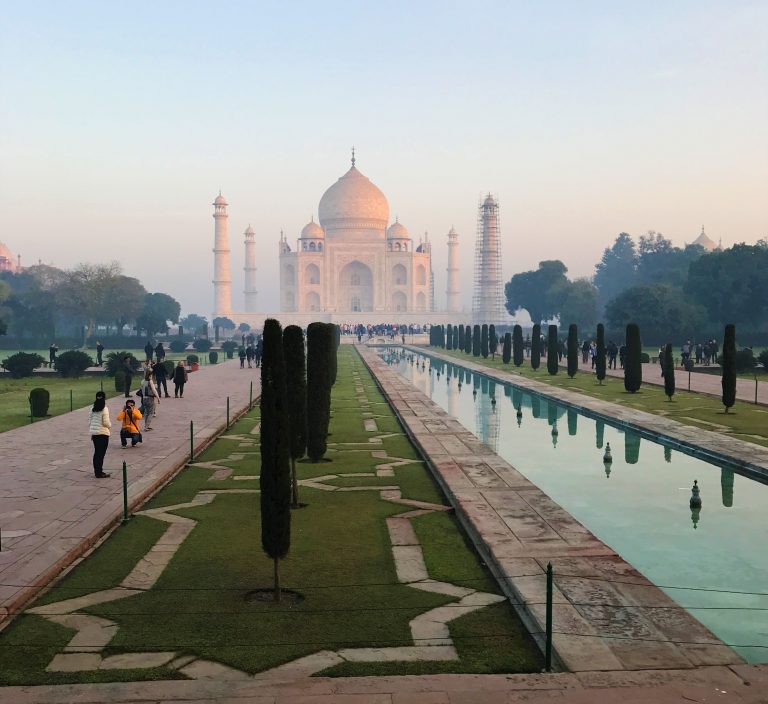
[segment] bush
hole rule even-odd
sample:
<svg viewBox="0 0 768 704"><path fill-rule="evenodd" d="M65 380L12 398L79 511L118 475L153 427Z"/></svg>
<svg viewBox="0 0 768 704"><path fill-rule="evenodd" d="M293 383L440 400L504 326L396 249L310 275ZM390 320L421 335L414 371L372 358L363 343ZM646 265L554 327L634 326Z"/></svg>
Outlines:
<svg viewBox="0 0 768 704"><path fill-rule="evenodd" d="M17 379L32 376L33 371L44 363L45 359L40 355L32 353L19 352L3 360L2 367L8 371L12 377Z"/></svg>
<svg viewBox="0 0 768 704"><path fill-rule="evenodd" d="M187 348L187 342L183 340L176 339L171 341L169 347L172 352L176 353L180 353L184 352Z"/></svg>
<svg viewBox="0 0 768 704"><path fill-rule="evenodd" d="M212 364L216 364L218 361L218 352L214 351L210 351L208 355L209 361Z"/></svg>
<svg viewBox="0 0 768 704"><path fill-rule="evenodd" d="M641 352L640 359L641 363L650 363L650 357L649 353Z"/></svg>
<svg viewBox="0 0 768 704"><path fill-rule="evenodd" d="M32 417L44 417L47 415L50 401L50 394L47 389L41 388L33 388L30 392L29 399Z"/></svg>
<svg viewBox="0 0 768 704"><path fill-rule="evenodd" d="M768 349L764 349L758 356L758 360L767 373L768 371Z"/></svg>
<svg viewBox="0 0 768 704"><path fill-rule="evenodd" d="M173 375L175 367L175 363L170 360L164 360L163 364L166 370L166 374L170 379Z"/></svg>
<svg viewBox="0 0 768 704"><path fill-rule="evenodd" d="M210 340L203 338L199 338L194 341L192 345L195 350L202 353L208 352L211 348L212 344Z"/></svg>
<svg viewBox="0 0 768 704"><path fill-rule="evenodd" d="M239 345L236 341L232 340L228 340L221 344L221 348L227 355L227 359L232 359L234 352L238 349Z"/></svg>
<svg viewBox="0 0 768 704"><path fill-rule="evenodd" d="M126 356L130 357L130 363L134 373L138 373L140 369L140 363L133 355L126 351L120 351L116 352L112 352L107 355L105 365L105 374L108 376L115 376L117 371L122 371L123 364L123 360Z"/></svg>
<svg viewBox="0 0 768 704"><path fill-rule="evenodd" d="M115 389L118 392L123 392L125 388L125 373L119 369L113 374Z"/></svg>
<svg viewBox="0 0 768 704"><path fill-rule="evenodd" d="M63 353L58 356L55 363L55 369L65 377L74 378L79 378L88 367L94 366L94 360L85 352L75 350L71 350Z"/></svg>
<svg viewBox="0 0 768 704"><path fill-rule="evenodd" d="M187 355L186 360L189 364L199 363L199 359L198 355L194 354L191 354Z"/></svg>
<svg viewBox="0 0 768 704"><path fill-rule="evenodd" d="M639 328L637 324L631 323L626 326L626 350L624 376L624 380L625 390L630 393L634 393L640 389L642 382L641 349L641 341Z"/></svg>

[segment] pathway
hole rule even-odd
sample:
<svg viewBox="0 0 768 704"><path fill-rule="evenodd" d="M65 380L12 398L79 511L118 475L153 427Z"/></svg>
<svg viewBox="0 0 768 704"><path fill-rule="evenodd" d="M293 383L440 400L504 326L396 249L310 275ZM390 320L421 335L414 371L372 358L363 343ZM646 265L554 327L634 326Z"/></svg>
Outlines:
<svg viewBox="0 0 768 704"><path fill-rule="evenodd" d="M230 361L191 373L184 399L163 398L151 431L144 433L144 442L135 448L120 450L119 425L115 419L125 399L117 397L108 401L113 427L105 469L113 474L109 479L95 480L91 464L92 446L87 431L88 408L82 409L0 434L0 455L3 459L0 478L0 623L27 602L52 578L94 544L122 516L121 463L125 460L128 465L130 507L140 504L183 465L190 455L189 422L194 421L196 447L203 447L224 427L226 415L226 397L230 397L232 418L248 406L251 380L254 384L254 399L258 394L260 382L259 370L240 370L236 361Z"/></svg>

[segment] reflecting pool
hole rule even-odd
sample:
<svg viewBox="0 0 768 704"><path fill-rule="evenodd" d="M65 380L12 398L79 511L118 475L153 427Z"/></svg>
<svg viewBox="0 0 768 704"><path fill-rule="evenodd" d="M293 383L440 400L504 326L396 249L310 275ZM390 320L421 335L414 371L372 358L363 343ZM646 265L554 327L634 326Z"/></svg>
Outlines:
<svg viewBox="0 0 768 704"><path fill-rule="evenodd" d="M750 662L768 662L768 486L724 466L719 466L585 415L509 384L499 383L455 365L395 347L380 351L384 360L568 511L595 534ZM694 479L701 489L702 509L691 510L689 504ZM602 462L609 443L613 460L610 464Z"/></svg>

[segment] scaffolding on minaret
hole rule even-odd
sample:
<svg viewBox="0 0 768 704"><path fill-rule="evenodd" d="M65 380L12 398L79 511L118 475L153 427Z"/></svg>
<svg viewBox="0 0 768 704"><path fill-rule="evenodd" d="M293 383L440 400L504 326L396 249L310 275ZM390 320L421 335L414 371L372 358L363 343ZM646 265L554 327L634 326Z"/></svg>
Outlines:
<svg viewBox="0 0 768 704"><path fill-rule="evenodd" d="M473 298L473 319L476 324L491 324L500 325L508 324L509 317L504 307L500 235L499 208L498 201L489 193L480 203L478 209Z"/></svg>

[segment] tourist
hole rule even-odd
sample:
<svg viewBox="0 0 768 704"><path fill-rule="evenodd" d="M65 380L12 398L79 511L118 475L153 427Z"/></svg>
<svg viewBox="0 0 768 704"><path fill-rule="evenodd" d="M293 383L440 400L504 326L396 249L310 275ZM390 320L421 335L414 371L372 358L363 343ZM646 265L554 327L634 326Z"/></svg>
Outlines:
<svg viewBox="0 0 768 704"><path fill-rule="evenodd" d="M155 348L155 354L156 362L162 364L165 358L166 354L164 347L162 342L158 342L157 346Z"/></svg>
<svg viewBox="0 0 768 704"><path fill-rule="evenodd" d="M596 364L597 350L597 346L595 341L592 341L590 344L589 354L591 362L591 369L595 369Z"/></svg>
<svg viewBox="0 0 768 704"><path fill-rule="evenodd" d="M49 348L49 364L50 368L54 368L56 360L56 355L58 348L55 342L52 342Z"/></svg>
<svg viewBox="0 0 768 704"><path fill-rule="evenodd" d="M101 342L97 340L96 345L97 361L97 365L101 367L103 364L103 355L104 347Z"/></svg>
<svg viewBox="0 0 768 704"><path fill-rule="evenodd" d="M262 340L260 337L257 342L256 347L254 351L254 359L256 367L260 367L263 351Z"/></svg>
<svg viewBox="0 0 768 704"><path fill-rule="evenodd" d="M688 341L682 345L681 352L681 365L683 368L687 368L687 363L690 356L691 344L689 339Z"/></svg>
<svg viewBox="0 0 768 704"><path fill-rule="evenodd" d="M95 478L106 478L111 475L103 471L103 464L109 443L111 423L108 409L105 402L106 396L102 390L96 393L94 404L89 415L89 430L94 448L93 459L92 460Z"/></svg>
<svg viewBox="0 0 768 704"><path fill-rule="evenodd" d="M141 392L144 409L144 431L151 431L151 420L156 414L156 408L160 401L159 395L156 387L152 379L152 373L149 369L145 374L141 388Z"/></svg>
<svg viewBox="0 0 768 704"><path fill-rule="evenodd" d="M152 343L148 340L144 348L146 358L146 362L151 364L152 362L154 349Z"/></svg>
<svg viewBox="0 0 768 704"><path fill-rule="evenodd" d="M246 349L246 354L247 364L248 368L252 368L252 361L254 357L255 352L251 344L249 344Z"/></svg>
<svg viewBox="0 0 768 704"><path fill-rule="evenodd" d="M608 356L608 369L616 369L616 363L618 351L617 345L611 340L608 345L606 349Z"/></svg>
<svg viewBox="0 0 768 704"><path fill-rule="evenodd" d="M183 397L184 387L188 379L188 373L181 360L178 362L173 374L174 392L174 397L176 398Z"/></svg>
<svg viewBox="0 0 768 704"><path fill-rule="evenodd" d="M590 340L585 339L582 345L582 363L585 364L588 362L590 351Z"/></svg>
<svg viewBox="0 0 768 704"><path fill-rule="evenodd" d="M626 344L622 344L619 348L619 358L621 370L625 368L625 363L626 353L627 349Z"/></svg>
<svg viewBox="0 0 768 704"><path fill-rule="evenodd" d="M117 416L117 420L122 421L122 427L120 432L121 446L127 448L127 440L131 438L131 447L135 447L139 443L143 441L139 427L139 422L142 417L141 412L135 408L135 401L132 399L127 399L124 408Z"/></svg>
<svg viewBox="0 0 768 704"><path fill-rule="evenodd" d="M169 396L167 384L168 371L163 361L153 366L153 373L159 397L164 393L165 397L168 398Z"/></svg>
<svg viewBox="0 0 768 704"><path fill-rule="evenodd" d="M245 368L246 351L244 345L239 348L238 354L240 361L240 368L243 369ZM244 335L243 338L245 337Z"/></svg>
<svg viewBox="0 0 768 704"><path fill-rule="evenodd" d="M695 350L695 358L696 364L701 364L703 360L704 353L704 349L702 343L696 343Z"/></svg>
<svg viewBox="0 0 768 704"><path fill-rule="evenodd" d="M126 355L123 359L122 364L122 368L125 378L125 382L124 386L125 396L127 398L131 396L131 390L132 378L134 371L132 360L130 355Z"/></svg>

